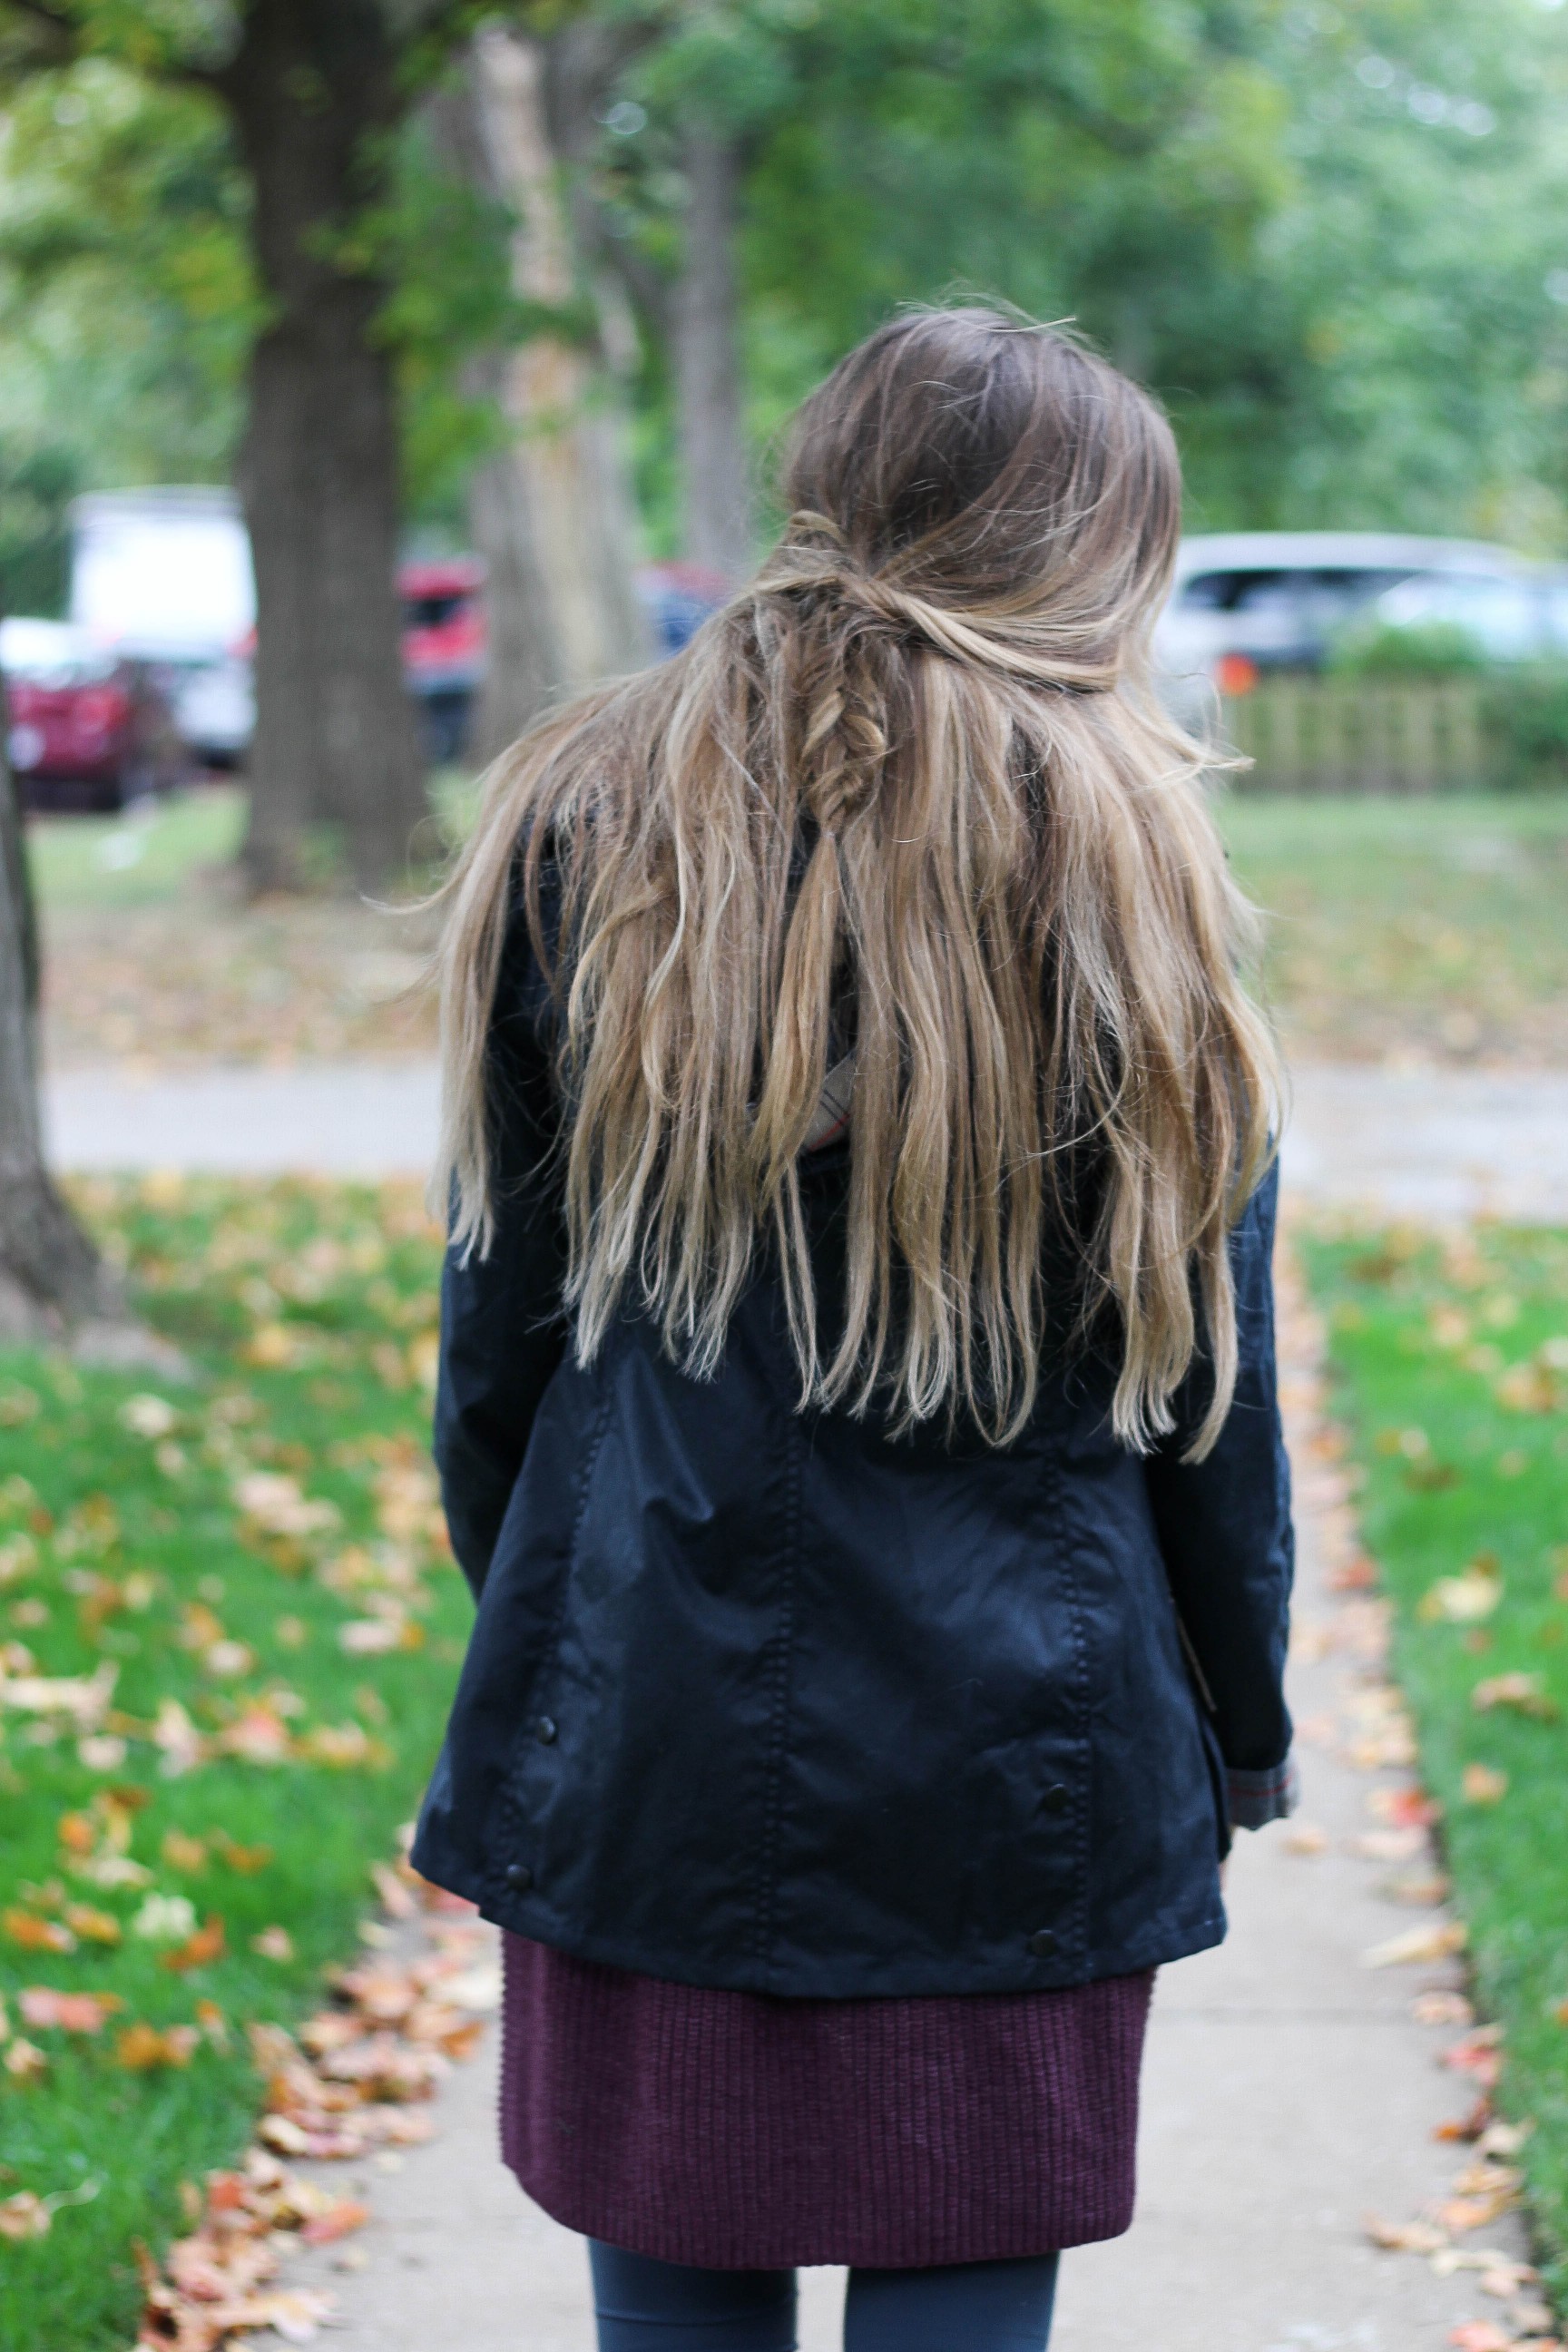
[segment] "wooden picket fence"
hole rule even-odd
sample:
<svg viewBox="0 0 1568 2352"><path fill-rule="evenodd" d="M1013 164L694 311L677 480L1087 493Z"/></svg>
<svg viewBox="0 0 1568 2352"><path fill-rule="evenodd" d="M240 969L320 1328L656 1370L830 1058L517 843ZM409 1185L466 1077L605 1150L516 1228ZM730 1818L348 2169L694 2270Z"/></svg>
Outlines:
<svg viewBox="0 0 1568 2352"><path fill-rule="evenodd" d="M1247 693L1223 699L1224 730L1231 747L1254 763L1230 777L1232 790L1291 793L1427 794L1484 786L1492 780L1480 684L1470 680L1363 681L1294 675L1265 677Z"/></svg>

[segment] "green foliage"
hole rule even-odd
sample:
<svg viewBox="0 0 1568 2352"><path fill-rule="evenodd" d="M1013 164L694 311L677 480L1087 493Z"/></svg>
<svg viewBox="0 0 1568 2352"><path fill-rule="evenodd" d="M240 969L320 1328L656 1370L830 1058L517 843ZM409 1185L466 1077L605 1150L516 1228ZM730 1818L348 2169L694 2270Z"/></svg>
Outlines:
<svg viewBox="0 0 1568 2352"><path fill-rule="evenodd" d="M82 484L78 452L56 441L30 446L0 444L0 618L8 614L57 617L64 609L68 582L68 504Z"/></svg>
<svg viewBox="0 0 1568 2352"><path fill-rule="evenodd" d="M1563 168L1553 126L1568 81L1568 26L1527 0L1384 0L1351 6L1226 0L1176 11L1136 0L707 0L631 63L595 171L612 235L658 273L676 265L684 198L677 133L692 90L744 140L749 164L742 257L752 430L761 446L807 384L895 304L964 287L1000 294L1040 316L1073 316L1114 358L1163 394L1176 422L1198 526L1384 525L1491 534L1542 548L1563 543L1568 321L1563 308ZM668 383L656 362L645 395L668 431Z"/></svg>
<svg viewBox="0 0 1568 2352"><path fill-rule="evenodd" d="M241 376L258 313L246 256L247 194L216 111L201 94L149 84L114 63L94 61L27 79L13 96L0 186L0 436L27 450L36 472L84 488L151 479L203 480L226 478L239 424Z"/></svg>
<svg viewBox="0 0 1568 2352"><path fill-rule="evenodd" d="M259 2089L244 2044L247 2021L296 2019L317 1992L322 1969L353 1949L372 1862L387 1855L431 1765L470 1611L465 1588L436 1537L434 1483L426 1458L437 1243L412 1189L158 1184L90 1187L86 1202L146 1313L193 1358L195 1380L184 1385L12 1353L0 1361L0 1560L11 1642L24 1643L46 1677L118 1670L106 1750L47 1716L0 1713L0 1912L62 1921L68 1903L86 1902L120 1929L113 1947L80 1932L68 1952L30 1949L0 1927L0 1986L14 2032L24 1986L117 1993L124 2010L90 2042L39 2032L50 2071L37 2083L0 2071L1 2194L98 2189L91 2201L61 2210L47 2238L7 2248L0 2266L0 2340L13 2352L108 2352L131 2341L138 2298L130 2250L138 2236L157 2247L180 2227L179 2183L237 2157L252 2129ZM138 1885L96 1884L75 1871L61 1817L89 1811L108 1787L125 1793ZM177 1975L134 1923L149 1894L182 1897L226 1928L223 1956ZM116 2029L199 2021L198 2000L217 2004L225 2030L203 2036L186 2066L138 2074L117 2063ZM256 1470L293 1481L330 1523L294 1538L265 1532L236 1492ZM351 1654L340 1633L398 1592L407 1639L386 1652ZM267 1764L224 1747L224 1732L257 1707L288 1729L287 1754ZM170 1705L183 1707L204 1745L187 1769L170 1770L150 1731ZM258 1953L253 1938L281 1926L293 1957ZM168 1407L169 1427L144 1416L150 1390ZM178 1841L205 1842L205 1865Z"/></svg>
<svg viewBox="0 0 1568 2352"><path fill-rule="evenodd" d="M1328 667L1332 674L1348 677L1389 678L1426 678L1476 675L1489 667L1486 651L1465 630L1451 624L1435 623L1404 627L1379 625L1349 630L1332 648Z"/></svg>
<svg viewBox="0 0 1568 2352"><path fill-rule="evenodd" d="M1363 1529L1394 1608L1394 1663L1418 1724L1423 1775L1445 1811L1441 1832L1483 2005L1505 2025L1502 2099L1507 2114L1534 2120L1521 2157L1550 2286L1568 2291L1568 1958L1562 1930L1568 1906L1568 1571L1561 1509L1568 1438L1568 1389L1560 1371L1568 1309L1568 1234L1484 1229L1439 1251L1402 1232L1305 1243L1313 1289L1328 1313L1340 1400L1366 1481L1358 1501ZM1482 1623L1450 1622L1428 1595L1483 1553L1498 1570L1501 1599ZM1539 1694L1539 1712L1476 1705L1477 1685L1511 1674ZM1468 1801L1462 1774L1479 1763L1508 1776L1500 1803Z"/></svg>
<svg viewBox="0 0 1568 2352"><path fill-rule="evenodd" d="M1568 785L1568 666L1559 664L1522 666L1496 675L1488 697L1488 716L1500 762L1500 782L1515 789L1560 791Z"/></svg>

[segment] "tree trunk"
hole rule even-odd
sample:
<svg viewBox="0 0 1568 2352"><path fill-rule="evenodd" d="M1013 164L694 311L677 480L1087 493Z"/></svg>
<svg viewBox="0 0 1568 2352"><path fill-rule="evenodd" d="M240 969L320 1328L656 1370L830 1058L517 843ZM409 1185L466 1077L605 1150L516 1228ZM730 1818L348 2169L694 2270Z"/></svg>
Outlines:
<svg viewBox="0 0 1568 2352"><path fill-rule="evenodd" d="M689 192L683 260L673 307L679 446L684 487L686 551L689 558L734 581L743 577L752 561L750 501L741 405L738 295L735 257L740 170L738 145L692 126L685 136L684 163Z"/></svg>
<svg viewBox="0 0 1568 2352"><path fill-rule="evenodd" d="M258 586L257 731L251 763L252 814L243 862L258 887L298 882L305 824L323 818L341 829L355 882L374 888L400 871L426 804L414 711L402 675L400 612L395 588L399 472L393 362L374 331L386 289L352 239L362 209L384 192L385 143L403 107L394 47L376 0L253 0L238 52L221 79L253 183L253 254L270 316L254 349L240 482L252 539Z"/></svg>
<svg viewBox="0 0 1568 2352"><path fill-rule="evenodd" d="M625 457L623 405L601 334L597 349L547 332L491 361L489 368L511 433L508 445L476 472L468 504L476 549L487 558L490 647L476 748L487 758L506 747L552 698L644 663L652 650L648 627L636 593L633 507ZM578 271L545 110L539 46L498 26L477 36L468 60L468 165L486 192L509 205L519 216L510 261L514 291L531 301L565 308L578 289Z"/></svg>
<svg viewBox="0 0 1568 2352"><path fill-rule="evenodd" d="M56 1339L83 1320L112 1318L120 1311L117 1292L92 1244L51 1182L44 1160L38 1092L36 1013L36 944L19 810L8 762L0 748L0 1340L29 1342ZM4 711L0 708L0 740L4 734Z"/></svg>

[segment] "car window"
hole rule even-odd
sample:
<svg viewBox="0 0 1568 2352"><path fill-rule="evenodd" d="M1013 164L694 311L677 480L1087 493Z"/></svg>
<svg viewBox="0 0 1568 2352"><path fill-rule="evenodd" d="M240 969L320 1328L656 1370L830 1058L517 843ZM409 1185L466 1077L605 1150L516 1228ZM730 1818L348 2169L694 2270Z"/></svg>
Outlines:
<svg viewBox="0 0 1568 2352"><path fill-rule="evenodd" d="M1537 649L1543 637L1546 617L1538 591L1532 583L1484 575L1450 574L1405 582L1384 601L1383 615L1395 626L1438 625L1458 629L1476 640L1487 654L1502 659L1520 658Z"/></svg>
<svg viewBox="0 0 1568 2352"><path fill-rule="evenodd" d="M445 626L457 617L469 601L468 594L465 592L412 597L405 600L405 625L410 628L427 629Z"/></svg>
<svg viewBox="0 0 1568 2352"><path fill-rule="evenodd" d="M1194 573L1184 583L1178 602L1184 609L1247 614L1297 613L1311 622L1337 620L1363 607L1406 575L1390 568L1286 566L1282 567L1206 571Z"/></svg>

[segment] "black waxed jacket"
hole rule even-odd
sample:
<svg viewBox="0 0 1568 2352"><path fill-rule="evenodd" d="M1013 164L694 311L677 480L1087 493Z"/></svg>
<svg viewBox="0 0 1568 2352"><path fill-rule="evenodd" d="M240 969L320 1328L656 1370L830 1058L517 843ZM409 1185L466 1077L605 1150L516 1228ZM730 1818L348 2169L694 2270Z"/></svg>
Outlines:
<svg viewBox="0 0 1568 2352"><path fill-rule="evenodd" d="M1047 1374L1031 1423L1006 1450L933 1433L898 1442L840 1412L802 1413L776 1279L763 1266L739 1306L718 1376L698 1382L671 1364L647 1320L624 1318L591 1368L576 1365L560 1304L565 1250L551 1144L557 1124L547 990L514 920L491 1033L502 1204L489 1255L446 1265L435 1444L454 1547L479 1602L474 1633L413 1853L417 1868L507 1927L586 1958L680 1982L804 1996L912 1995L1060 1987L1174 1959L1221 1939L1226 1770L1265 1781L1287 1756L1290 1733L1281 1689L1292 1557L1287 1469L1277 1413L1270 1263L1276 1180L1260 1187L1233 1236L1241 1360L1235 1401L1216 1448L1198 1465L1179 1459L1203 1409L1203 1369L1188 1376L1177 1434L1141 1459L1110 1433L1110 1367L1083 1354ZM808 1213L830 1295L848 1150L836 1145L805 1163Z"/></svg>

